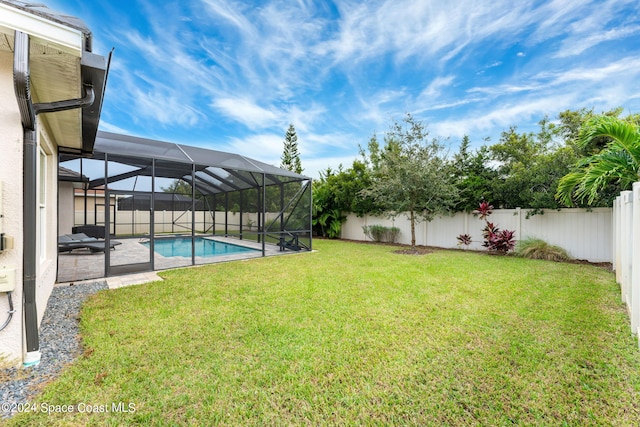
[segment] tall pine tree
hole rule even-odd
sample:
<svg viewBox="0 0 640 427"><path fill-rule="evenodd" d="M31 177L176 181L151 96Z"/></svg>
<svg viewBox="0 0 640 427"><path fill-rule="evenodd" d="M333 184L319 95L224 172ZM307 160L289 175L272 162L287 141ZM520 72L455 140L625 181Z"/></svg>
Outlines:
<svg viewBox="0 0 640 427"><path fill-rule="evenodd" d="M299 174L303 173L303 170L298 149L297 139L297 135L293 124L290 124L285 136L284 143L284 150L281 159L281 168L289 170Z"/></svg>

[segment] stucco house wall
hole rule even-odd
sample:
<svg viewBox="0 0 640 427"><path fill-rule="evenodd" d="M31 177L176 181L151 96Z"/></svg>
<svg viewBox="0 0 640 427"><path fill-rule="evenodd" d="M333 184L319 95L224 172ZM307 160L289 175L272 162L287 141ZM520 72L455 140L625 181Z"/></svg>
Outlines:
<svg viewBox="0 0 640 427"><path fill-rule="evenodd" d="M23 356L22 269L22 258L23 246L22 241L23 223L22 219L23 193L22 188L23 140L22 127L13 85L13 56L7 52L0 52L0 130L0 145L2 154L0 158L0 179L2 190L2 214L0 231L13 238L14 248L0 252L0 269L10 269L15 270L14 289L12 293L13 305L15 312L9 325L0 332L0 354L5 363L14 364L19 363ZM38 144L42 154L38 160L38 170L44 172L44 178L38 181L38 185L44 184L43 203L43 211L39 219L38 259L36 285L38 324L42 321L48 299L51 293L56 279L57 247L57 147L50 139L47 129L41 125L38 137ZM0 293L0 324L4 323L9 309L8 299L5 293ZM39 165L42 160L45 164Z"/></svg>
<svg viewBox="0 0 640 427"><path fill-rule="evenodd" d="M0 365L16 365L22 362L28 367L40 362L38 331L57 276L58 194L58 146L75 151L91 152L95 140L106 79L107 59L91 52L90 31L80 20L51 10L46 5L12 0L0 0L0 119L0 199L2 203L0 231L11 238L15 247L0 251L0 275L8 278L7 271L14 271L11 292L14 312L10 322L0 333ZM0 294L0 326L4 325L9 309L6 288ZM23 211L26 205L29 209L26 215ZM73 196L68 200L73 207Z"/></svg>
<svg viewBox="0 0 640 427"><path fill-rule="evenodd" d="M16 312L8 326L0 332L0 357L4 358L6 363L14 364L22 359L22 255L22 169L22 132L21 121L14 93L12 64L13 60L11 53L0 51L0 153L0 171L2 214L0 230L8 236L13 237L15 245L13 249L0 251L0 269L15 269L15 288L12 296L14 308ZM0 293L0 326L5 320L9 309L8 300L5 293Z"/></svg>

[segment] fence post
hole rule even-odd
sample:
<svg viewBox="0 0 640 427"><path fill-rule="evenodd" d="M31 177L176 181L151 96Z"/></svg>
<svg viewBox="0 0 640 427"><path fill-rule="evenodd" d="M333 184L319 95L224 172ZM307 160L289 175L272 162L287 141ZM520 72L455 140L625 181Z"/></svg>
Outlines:
<svg viewBox="0 0 640 427"><path fill-rule="evenodd" d="M630 288L632 264L632 255L633 211L633 193L630 191L622 191L621 196L621 243L620 253L621 257L621 298L623 302L630 306L629 294Z"/></svg>
<svg viewBox="0 0 640 427"><path fill-rule="evenodd" d="M631 264L632 276L629 290L630 296L630 303L629 307L632 333L640 333L640 268L634 268L632 261L640 254L640 182L633 183L633 197L632 238ZM640 334L638 334L639 341L640 346Z"/></svg>
<svg viewBox="0 0 640 427"><path fill-rule="evenodd" d="M613 206L614 224L614 242L613 257L612 262L616 277L616 282L621 285L621 238L622 230L621 207L621 196L618 195L614 200Z"/></svg>
<svg viewBox="0 0 640 427"><path fill-rule="evenodd" d="M522 239L522 210L520 207L516 207L516 214L518 219L517 223L516 232L516 236L515 234L516 241L518 241Z"/></svg>

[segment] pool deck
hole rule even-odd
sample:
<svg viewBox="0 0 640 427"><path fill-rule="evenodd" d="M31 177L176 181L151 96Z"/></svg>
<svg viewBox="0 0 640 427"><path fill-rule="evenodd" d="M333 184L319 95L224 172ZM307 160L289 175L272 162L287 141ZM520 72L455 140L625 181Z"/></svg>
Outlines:
<svg viewBox="0 0 640 427"><path fill-rule="evenodd" d="M105 253L92 253L82 248L68 253L60 253L58 257L58 284L66 284L90 280L102 279L105 275ZM149 262L150 258L150 250L141 243L143 239L135 238L126 239L111 239L123 243L110 252L110 261L112 266ZM260 252L249 252L211 257L195 257L195 264L199 265L256 258L262 257L262 244L255 242L226 237L215 236L210 238L217 241L258 249ZM105 279L110 288L114 288L153 281L162 279L154 272L143 272L122 276L109 277ZM178 257L167 257L154 253L154 266L156 271L175 268L188 267L192 266L192 258ZM289 251L281 251L278 246L271 244L265 244L265 256L273 256L297 253Z"/></svg>

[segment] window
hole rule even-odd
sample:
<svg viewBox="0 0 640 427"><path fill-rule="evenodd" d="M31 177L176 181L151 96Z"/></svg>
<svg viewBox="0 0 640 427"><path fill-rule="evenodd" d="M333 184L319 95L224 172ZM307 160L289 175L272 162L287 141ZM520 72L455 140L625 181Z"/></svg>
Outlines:
<svg viewBox="0 0 640 427"><path fill-rule="evenodd" d="M47 154L40 148L39 157L39 175L38 184L39 188L38 195L38 235L40 260L43 261L46 257L47 239L47 231L46 227L47 221L46 211L47 181Z"/></svg>

